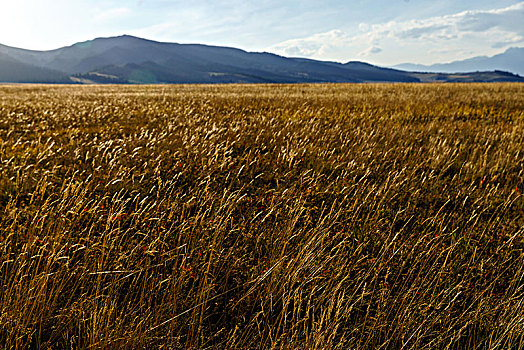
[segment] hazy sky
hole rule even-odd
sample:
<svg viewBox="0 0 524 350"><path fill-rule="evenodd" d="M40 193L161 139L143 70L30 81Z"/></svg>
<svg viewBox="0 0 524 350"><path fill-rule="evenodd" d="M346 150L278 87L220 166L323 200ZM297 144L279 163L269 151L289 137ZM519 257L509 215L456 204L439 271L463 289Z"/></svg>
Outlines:
<svg viewBox="0 0 524 350"><path fill-rule="evenodd" d="M376 64L391 65L404 62L425 63L443 62L480 55L493 55L513 46L524 46L524 1L500 0L345 0L261 0L255 1L227 0L129 0L115 1L93 0L0 0L0 44L33 49L52 49L97 37L130 34L156 40L184 43L199 43L237 47L250 51L267 51L285 55L342 61L361 60Z"/></svg>

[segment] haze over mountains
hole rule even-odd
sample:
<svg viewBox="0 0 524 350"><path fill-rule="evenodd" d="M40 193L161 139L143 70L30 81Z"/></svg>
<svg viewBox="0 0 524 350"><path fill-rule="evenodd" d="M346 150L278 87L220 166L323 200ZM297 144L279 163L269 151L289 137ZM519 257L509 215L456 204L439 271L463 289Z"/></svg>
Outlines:
<svg viewBox="0 0 524 350"><path fill-rule="evenodd" d="M305 83L328 82L416 82L439 81L469 82L478 81L524 81L522 77L507 72L493 71L453 74L426 74L379 67L361 62L338 63L298 58L288 58L269 53L253 53L234 48L189 44L163 43L125 35L120 37L100 38L49 51L33 51L0 45L0 82L27 83ZM471 71L476 69L463 69L460 71Z"/></svg>
<svg viewBox="0 0 524 350"><path fill-rule="evenodd" d="M408 63L393 66L396 68L406 70L428 72L442 72L449 73L469 71L486 71L501 70L511 72L524 77L524 48L509 48L503 53L491 57L483 56L479 56L464 60L461 60L448 63L428 65L423 65Z"/></svg>

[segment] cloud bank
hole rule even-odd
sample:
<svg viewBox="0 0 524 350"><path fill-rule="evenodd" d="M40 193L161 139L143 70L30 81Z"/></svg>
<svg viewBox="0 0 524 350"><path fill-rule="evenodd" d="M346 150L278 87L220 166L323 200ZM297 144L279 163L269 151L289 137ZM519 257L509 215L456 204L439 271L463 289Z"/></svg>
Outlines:
<svg viewBox="0 0 524 350"><path fill-rule="evenodd" d="M268 51L288 56L310 57L320 59L333 59L343 61L365 57L380 64L382 56L390 64L395 62L416 61L423 63L460 59L481 54L495 54L508 47L524 45L524 1L508 7L483 10L466 11L449 15L400 22L394 21L376 24L361 23L358 32L351 33L337 29L303 38L288 40L269 47ZM418 53L415 58L413 52Z"/></svg>

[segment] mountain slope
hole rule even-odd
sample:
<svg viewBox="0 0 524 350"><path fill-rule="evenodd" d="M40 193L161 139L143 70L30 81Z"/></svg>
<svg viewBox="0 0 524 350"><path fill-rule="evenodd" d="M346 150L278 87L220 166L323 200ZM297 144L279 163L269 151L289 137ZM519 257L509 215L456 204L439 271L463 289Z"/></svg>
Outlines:
<svg viewBox="0 0 524 350"><path fill-rule="evenodd" d="M66 74L54 70L38 67L23 63L11 58L0 54L0 82L23 83L37 82L48 83L66 83L71 81Z"/></svg>
<svg viewBox="0 0 524 350"><path fill-rule="evenodd" d="M339 63L297 58L288 58L269 53L253 53L234 48L189 44L165 43L125 35L120 37L100 38L49 51L33 51L0 45L0 68L6 73L12 71L10 76L0 77L0 81L27 82L48 82L53 80L86 83L306 83L329 82L397 82L446 81L446 76L426 76L389 68L383 68L360 62ZM514 81L524 80L514 76L502 76L498 73L490 73L489 81L500 79L508 79ZM486 81L486 75L481 77L474 74L468 76L466 81ZM466 79L461 76L455 76L452 81Z"/></svg>
<svg viewBox="0 0 524 350"><path fill-rule="evenodd" d="M503 53L491 57L483 56L479 56L464 60L441 64L427 65L420 65L408 63L395 66L395 68L413 71L430 72L440 72L449 73L473 71L490 71L499 70L508 71L519 75L524 76L524 48L509 48Z"/></svg>

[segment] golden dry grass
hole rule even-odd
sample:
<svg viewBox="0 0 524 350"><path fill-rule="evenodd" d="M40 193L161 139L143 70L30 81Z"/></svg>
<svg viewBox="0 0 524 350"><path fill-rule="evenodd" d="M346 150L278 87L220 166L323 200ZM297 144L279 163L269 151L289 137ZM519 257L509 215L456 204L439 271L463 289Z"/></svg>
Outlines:
<svg viewBox="0 0 524 350"><path fill-rule="evenodd" d="M104 348L389 349L524 349L524 84L376 85L208 86L2 86L0 90L0 341L6 349L41 348Z"/></svg>

